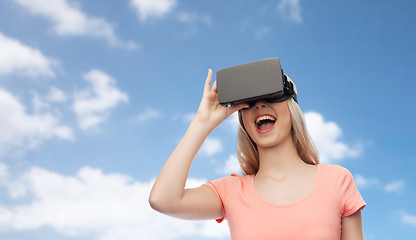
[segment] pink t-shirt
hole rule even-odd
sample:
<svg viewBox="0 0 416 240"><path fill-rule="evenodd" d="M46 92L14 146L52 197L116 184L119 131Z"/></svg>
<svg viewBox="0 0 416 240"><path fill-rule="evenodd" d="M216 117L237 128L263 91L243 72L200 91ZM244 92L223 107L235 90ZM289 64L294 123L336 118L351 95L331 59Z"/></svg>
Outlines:
<svg viewBox="0 0 416 240"><path fill-rule="evenodd" d="M341 166L324 164L319 164L317 175L312 191L304 198L294 203L287 205L277 205L266 201L257 194L253 184L254 175L240 176L235 174L206 183L218 196L223 206L223 218L216 221L221 222L224 218L228 221L231 237L235 240L263 240L267 239L300 240L304 239L313 240L331 240L340 239L342 217L348 216L367 206L355 185L353 177L349 171Z"/></svg>

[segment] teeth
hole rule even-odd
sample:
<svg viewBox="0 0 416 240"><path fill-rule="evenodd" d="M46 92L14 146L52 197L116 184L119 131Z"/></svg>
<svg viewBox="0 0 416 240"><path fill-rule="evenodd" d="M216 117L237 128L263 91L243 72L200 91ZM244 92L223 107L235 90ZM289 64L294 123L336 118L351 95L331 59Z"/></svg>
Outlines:
<svg viewBox="0 0 416 240"><path fill-rule="evenodd" d="M263 120L268 120L275 121L275 118L274 118L270 116L266 115L267 116L262 116L256 119L256 124L258 124Z"/></svg>

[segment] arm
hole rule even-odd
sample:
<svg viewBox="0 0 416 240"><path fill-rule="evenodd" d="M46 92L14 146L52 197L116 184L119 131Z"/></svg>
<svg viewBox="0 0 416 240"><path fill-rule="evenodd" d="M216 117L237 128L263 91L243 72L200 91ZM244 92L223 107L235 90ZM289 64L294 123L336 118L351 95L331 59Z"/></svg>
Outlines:
<svg viewBox="0 0 416 240"><path fill-rule="evenodd" d="M189 219L210 219L222 217L222 209L220 201L212 190L205 186L192 189L184 189L185 185L192 162L203 143L210 133L224 120L234 112L245 106L243 105L238 105L230 107L226 107L219 104L218 99L216 83L211 87L212 70L209 70L205 85L202 99L196 116L182 139L165 164L155 182L149 197L149 202L153 209L165 214L180 218Z"/></svg>
<svg viewBox="0 0 416 240"><path fill-rule="evenodd" d="M358 210L353 214L349 216L345 217L343 217L341 222L342 226L341 233L341 240L363 240L363 232L362 221L361 210Z"/></svg>

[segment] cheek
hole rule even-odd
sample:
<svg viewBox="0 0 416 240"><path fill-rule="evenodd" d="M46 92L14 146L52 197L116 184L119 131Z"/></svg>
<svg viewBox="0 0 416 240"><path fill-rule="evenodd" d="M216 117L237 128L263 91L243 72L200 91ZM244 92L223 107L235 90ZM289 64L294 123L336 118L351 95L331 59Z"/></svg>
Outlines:
<svg viewBox="0 0 416 240"><path fill-rule="evenodd" d="M286 130L291 131L292 127L291 116L290 111L287 105L280 104L276 109L275 109L280 119L280 121L281 129L285 129Z"/></svg>
<svg viewBox="0 0 416 240"><path fill-rule="evenodd" d="M246 113L244 114L242 114L242 124L245 130L250 137L252 137L256 130L255 129L254 124L250 124L253 118L250 114Z"/></svg>
<svg viewBox="0 0 416 240"><path fill-rule="evenodd" d="M281 114L281 118L284 118L282 119L285 124L285 125L289 125L291 128L291 116L289 111L283 111Z"/></svg>
<svg viewBox="0 0 416 240"><path fill-rule="evenodd" d="M286 118L287 130L290 134L292 131L292 123L290 114L289 112Z"/></svg>
<svg viewBox="0 0 416 240"><path fill-rule="evenodd" d="M289 108L287 104L285 102L283 105L283 103L279 105L278 106L276 110L277 113L278 111L278 115L279 115L286 120L284 121L287 122L291 125L291 116Z"/></svg>
<svg viewBox="0 0 416 240"><path fill-rule="evenodd" d="M242 124L245 129L247 129L247 124L245 124L249 122L249 116L247 115L250 115L245 112L243 110L241 113Z"/></svg>

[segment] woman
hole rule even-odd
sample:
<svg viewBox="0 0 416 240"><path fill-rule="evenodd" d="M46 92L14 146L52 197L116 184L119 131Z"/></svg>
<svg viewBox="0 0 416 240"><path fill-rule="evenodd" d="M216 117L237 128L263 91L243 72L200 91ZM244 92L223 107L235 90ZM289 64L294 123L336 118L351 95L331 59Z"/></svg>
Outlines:
<svg viewBox="0 0 416 240"><path fill-rule="evenodd" d="M365 203L355 185L351 174L344 168L335 165L319 164L318 158L304 124L302 113L296 102L291 98L281 102L271 103L261 100L251 104L245 103L228 107L219 104L218 99L216 82L211 86L212 71L209 69L204 88L203 96L197 114L183 138L165 164L154 184L149 199L152 208L165 214L184 219L215 219L219 222L226 218L229 224L232 239L332 239L353 240L363 239L361 213ZM244 176L234 175L218 179L193 189L185 189L185 183L193 160L207 136L223 121L235 111L239 111L240 126L237 151Z"/></svg>

